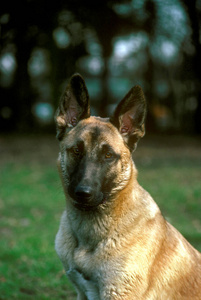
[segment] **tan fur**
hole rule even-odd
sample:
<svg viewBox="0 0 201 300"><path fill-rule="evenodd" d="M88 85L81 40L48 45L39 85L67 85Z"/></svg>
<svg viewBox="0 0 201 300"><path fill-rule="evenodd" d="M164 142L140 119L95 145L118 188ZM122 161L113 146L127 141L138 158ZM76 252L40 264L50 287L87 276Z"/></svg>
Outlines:
<svg viewBox="0 0 201 300"><path fill-rule="evenodd" d="M191 246L179 232L164 219L158 207L150 195L137 183L137 172L130 152L118 130L108 121L93 117L90 117L79 122L63 139L60 144L61 150L58 161L58 166L66 197L66 209L62 216L59 230L56 237L56 250L70 279L73 283L78 293L78 300L201 300L201 254ZM69 169L72 162L67 160L65 146L73 144L78 137L82 137L85 142L85 146L91 150L86 155L93 157L93 153L103 141L107 141L120 155L120 160L115 167L117 186L111 193L110 199L101 205L94 211L79 211L73 205L65 187L68 179L68 170L65 170L65 163ZM93 150L90 130L96 126L101 128L100 135L97 139L97 145ZM114 172L111 166L110 172Z"/></svg>

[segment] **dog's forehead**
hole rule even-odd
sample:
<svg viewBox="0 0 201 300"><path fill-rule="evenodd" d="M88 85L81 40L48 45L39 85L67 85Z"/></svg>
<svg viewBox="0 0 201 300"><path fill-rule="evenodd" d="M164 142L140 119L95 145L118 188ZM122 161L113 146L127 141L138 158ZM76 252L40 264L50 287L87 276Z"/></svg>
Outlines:
<svg viewBox="0 0 201 300"><path fill-rule="evenodd" d="M92 143L95 141L100 144L103 139L106 142L110 140L115 138L115 137L118 133L117 129L110 123L109 119L105 119L97 117L91 117L89 118L81 121L78 127L79 135L80 138L84 140Z"/></svg>
<svg viewBox="0 0 201 300"><path fill-rule="evenodd" d="M114 136L117 132L116 128L110 123L109 119L105 119L97 117L91 117L87 119L81 121L79 125L80 125L80 132L81 136L85 137L90 136L96 139L99 138L101 138L103 136Z"/></svg>
<svg viewBox="0 0 201 300"><path fill-rule="evenodd" d="M76 143L77 140L82 140L89 145L96 144L106 143L112 146L114 143L114 141L117 146L121 147L123 142L117 128L110 123L109 119L105 119L98 117L90 117L79 122L75 128L70 132L67 138L68 139L68 143Z"/></svg>

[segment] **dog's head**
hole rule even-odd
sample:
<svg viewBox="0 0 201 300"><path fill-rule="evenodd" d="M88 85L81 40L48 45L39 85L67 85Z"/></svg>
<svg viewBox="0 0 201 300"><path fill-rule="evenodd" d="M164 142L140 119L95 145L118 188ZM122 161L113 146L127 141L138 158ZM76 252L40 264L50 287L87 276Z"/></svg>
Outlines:
<svg viewBox="0 0 201 300"><path fill-rule="evenodd" d="M138 140L145 135L145 129L144 124L146 112L146 104L144 94L139 86L134 86L119 104L111 118L106 119L90 116L90 109L88 92L84 80L79 74L75 74L71 79L62 98L55 117L57 128L57 137L60 142L60 153L58 163L65 193L75 207L81 210L94 210L103 205L118 191L124 189L131 176L132 152L136 147Z"/></svg>

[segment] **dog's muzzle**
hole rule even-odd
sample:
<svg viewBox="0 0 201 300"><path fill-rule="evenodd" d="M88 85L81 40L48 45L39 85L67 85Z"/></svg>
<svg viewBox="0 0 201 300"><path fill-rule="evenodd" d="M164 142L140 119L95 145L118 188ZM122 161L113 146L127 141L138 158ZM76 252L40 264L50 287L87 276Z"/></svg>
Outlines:
<svg viewBox="0 0 201 300"><path fill-rule="evenodd" d="M75 190L75 196L79 203L81 201L87 202L91 202L90 201L93 197L93 189L89 186L77 186Z"/></svg>
<svg viewBox="0 0 201 300"><path fill-rule="evenodd" d="M73 193L69 191L69 193L71 197L73 200L73 205L78 209L84 211L88 211L96 209L98 206L104 202L104 198L105 198L102 192L96 193L93 188L87 185L78 185Z"/></svg>

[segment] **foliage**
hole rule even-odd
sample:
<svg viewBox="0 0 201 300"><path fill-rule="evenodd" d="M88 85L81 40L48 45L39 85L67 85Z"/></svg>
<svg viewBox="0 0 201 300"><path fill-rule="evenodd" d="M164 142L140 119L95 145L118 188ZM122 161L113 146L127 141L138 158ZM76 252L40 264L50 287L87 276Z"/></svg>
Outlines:
<svg viewBox="0 0 201 300"><path fill-rule="evenodd" d="M96 80L90 86L92 93L94 109L103 116L107 115L110 105L118 101L116 87L120 90L119 96L123 96L127 91L127 87L140 83L143 87L146 93L150 108L149 112L150 116L149 120L154 129L169 130L201 131L199 119L201 106L200 91L199 83L201 79L200 56L200 41L199 37L200 27L199 18L201 11L199 0L170 0L166 1L152 0L105 1L97 0L96 2L76 0L60 1L53 1L47 5L46 1L5 1L0 14L2 50L0 57L0 87L2 94L2 99L0 105L0 123L2 130L15 129L23 131L41 126L46 129L53 119L53 113L59 96L68 77L79 70L89 81L92 75ZM109 85L111 81L115 82L114 86Z"/></svg>

